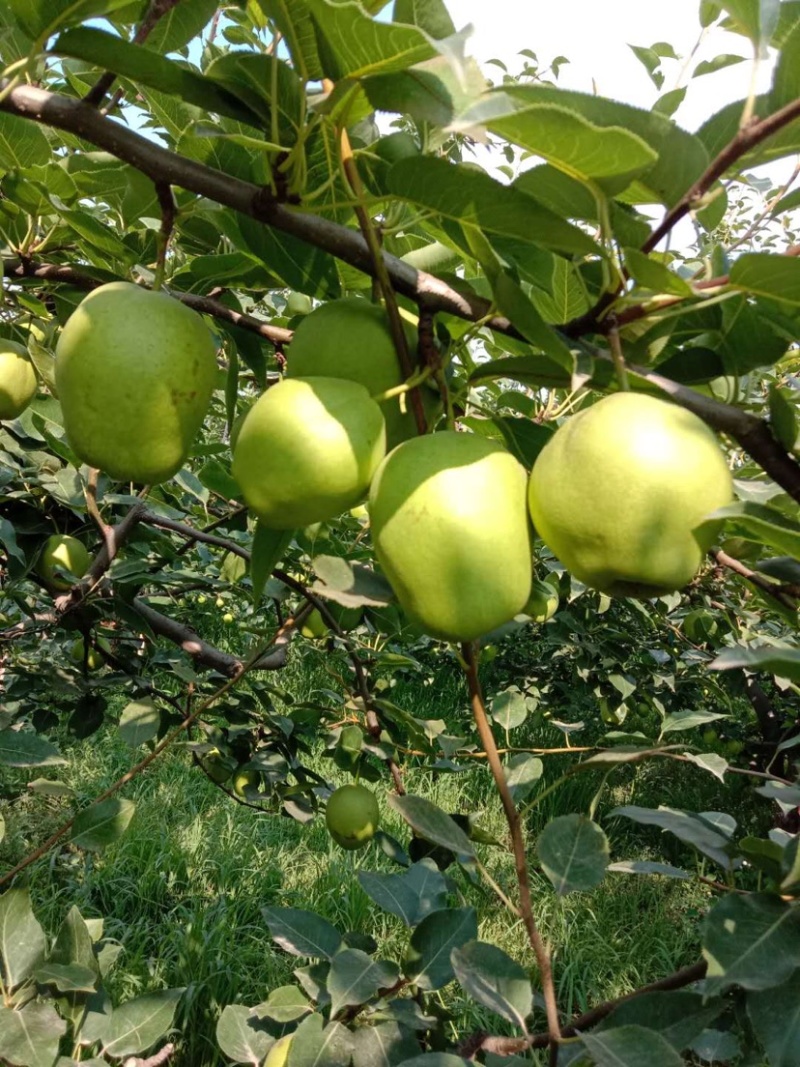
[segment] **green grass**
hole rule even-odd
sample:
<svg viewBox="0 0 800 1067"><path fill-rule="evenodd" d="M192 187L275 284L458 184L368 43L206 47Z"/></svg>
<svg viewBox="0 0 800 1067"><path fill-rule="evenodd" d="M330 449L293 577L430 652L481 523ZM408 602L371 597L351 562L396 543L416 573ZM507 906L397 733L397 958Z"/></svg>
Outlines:
<svg viewBox="0 0 800 1067"><path fill-rule="evenodd" d="M320 817L304 827L285 816L261 815L230 800L194 767L185 750L165 754L127 787L124 794L138 804L134 821L119 842L97 857L65 847L36 863L29 874L35 909L51 934L74 903L86 917L105 917L105 935L116 938L125 949L107 982L114 1002L157 987L187 986L178 1021L181 1037L175 1067L212 1067L222 1062L214 1038L215 1022L226 1003L257 1004L276 986L291 982L297 961L272 943L260 910L267 904L314 909L344 931L368 932L378 941L382 958L401 960L410 933L399 920L380 911L359 887L357 869L396 870L377 848L347 854L331 843ZM552 816L587 811L601 780L599 772L575 775L526 815L536 914L545 937L552 946L559 1002L566 1015L628 992L698 958L698 923L712 891L702 883L609 874L595 891L558 900L537 865L534 844L539 831ZM695 871L694 854L669 837L625 820L604 818L618 804L669 805L701 811L723 806L724 788L710 775L688 765L658 762L637 771L624 766L612 773L597 810L611 841L612 859L661 858ZM507 830L485 760L464 774L437 774L411 763L406 772L407 790L432 799L446 811L482 811L481 824L503 841ZM418 676L401 679L386 694L421 718L447 720L449 732L471 732L464 690L455 668L445 662L428 685ZM63 776L86 802L121 775L134 760L113 730L104 730L71 748L71 763ZM478 910L480 935L532 968L532 960L520 922L502 908L487 886L474 886L452 867L453 904L470 904ZM0 848L0 864L12 863L59 822L60 803L29 796L4 808L10 833ZM470 1001L454 983L440 995L452 1015L452 1034L463 1036L478 1028L509 1033L506 1026ZM280 684L301 700L331 683L323 654L315 661L295 662L280 675ZM517 898L513 862L509 850L481 846L481 858L506 893ZM387 787L377 786L386 831L407 842L408 830L385 803ZM313 767L335 783L346 780L319 751ZM557 756L546 764L543 785L553 781L569 763ZM559 733L545 726L541 736L519 742L559 744Z"/></svg>

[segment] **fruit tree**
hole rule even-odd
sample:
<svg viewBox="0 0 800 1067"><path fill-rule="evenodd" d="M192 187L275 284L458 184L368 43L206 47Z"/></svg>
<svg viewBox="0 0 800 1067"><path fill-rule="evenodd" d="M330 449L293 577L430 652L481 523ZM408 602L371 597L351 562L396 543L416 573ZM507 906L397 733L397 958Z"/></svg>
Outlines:
<svg viewBox="0 0 800 1067"><path fill-rule="evenodd" d="M403 1067L736 1064L800 1065L800 643L800 187L800 58L800 3L793 0L698 0L698 35L734 34L739 48L696 63L664 41L633 49L655 91L649 109L563 87L563 56L546 66L523 50L519 72L471 59L469 38L442 0L10 0L0 6L0 856L0 1067L232 1062L275 1067ZM156 943L141 954L143 974L125 982L111 968L127 937L112 894L100 900L92 880L134 831L138 799L162 765L188 772L228 811L325 837L309 863L312 885L334 869L336 890L319 901L295 897L269 850L259 861L276 882L242 930L227 914L205 932L171 902L162 909L187 932L168 988ZM688 948L621 978L612 965L585 989L572 958L570 916L592 917L593 892L672 880L703 905L679 905ZM254 940L284 978L268 988L239 977L222 997L196 976L203 943L222 928L225 941ZM690 132L680 110L695 81L740 64L742 91ZM197 895L214 893L189 862L159 876L166 900L183 877ZM606 942L647 940L647 909ZM74 771L107 756L115 773ZM446 779L460 810L434 800ZM184 816L165 802L159 827ZM772 84L754 91L766 63Z"/></svg>

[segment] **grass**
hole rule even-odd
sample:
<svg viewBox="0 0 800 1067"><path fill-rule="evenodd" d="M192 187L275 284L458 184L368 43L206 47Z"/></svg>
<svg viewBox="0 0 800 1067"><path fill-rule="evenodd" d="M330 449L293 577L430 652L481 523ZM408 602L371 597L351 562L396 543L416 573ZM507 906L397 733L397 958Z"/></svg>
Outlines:
<svg viewBox="0 0 800 1067"><path fill-rule="evenodd" d="M137 805L135 819L119 842L97 857L65 848L34 864L29 875L35 909L51 934L74 903L86 917L104 917L106 935L117 939L124 950L107 983L114 1002L158 987L187 986L178 1021L181 1033L174 1067L214 1067L222 1062L213 1034L221 1008L230 1003L257 1004L275 987L291 982L297 961L272 943L260 909L269 904L315 910L344 932L355 931L375 937L383 958L401 960L410 934L400 921L376 908L354 877L359 869L396 870L377 848L347 854L332 844L319 817L305 827L288 818L257 813L232 802L195 768L186 752L176 748L159 759L124 791ZM609 874L595 891L558 898L530 852L536 916L553 953L559 1002L566 1015L628 992L698 958L698 923L712 891L701 882ZM614 771L599 800L598 815L611 841L612 859L659 858L695 870L694 854L669 837L607 814L618 804L671 805L697 811L730 806L723 787L710 775L688 765L656 762L634 772L626 766ZM440 774L411 763L406 772L407 790L433 800L447 811L482 812L481 825L504 841L505 825L489 770L483 762L466 773ZM449 732L470 732L464 689L456 670L446 662L428 675L400 676L387 695L422 719L445 719ZM103 730L72 748L70 765L62 776L86 802L120 776L132 762L130 753L113 730ZM529 967L531 959L520 923L500 906L492 892L452 868L452 903L476 907L481 939L496 944ZM0 864L13 862L60 819L59 801L27 795L5 810L10 833L0 848ZM587 811L602 779L589 771L573 777L525 816L531 845L552 816ZM480 1028L509 1033L497 1019L469 1000L455 983L436 996L449 1010L454 1039ZM300 701L331 682L322 656L293 662L279 680ZM507 850L483 846L480 855L502 887L516 898L513 859ZM409 832L381 799L383 826L404 842ZM311 765L328 779L346 780L319 751ZM559 756L547 764L543 783L552 782L566 763Z"/></svg>

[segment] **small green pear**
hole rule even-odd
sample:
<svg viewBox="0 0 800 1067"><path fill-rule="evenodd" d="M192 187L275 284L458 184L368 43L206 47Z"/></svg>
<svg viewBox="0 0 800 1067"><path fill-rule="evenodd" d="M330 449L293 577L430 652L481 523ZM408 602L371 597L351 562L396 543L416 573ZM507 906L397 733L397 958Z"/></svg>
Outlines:
<svg viewBox="0 0 800 1067"><path fill-rule="evenodd" d="M23 346L7 339L0 339L0 421L16 419L28 406L37 392L37 376L27 351Z"/></svg>
<svg viewBox="0 0 800 1067"><path fill-rule="evenodd" d="M530 596L521 614L529 615L534 622L543 623L549 620L557 611L559 603L559 597L553 586L547 582L536 579L533 583Z"/></svg>
<svg viewBox="0 0 800 1067"><path fill-rule="evenodd" d="M83 543L70 535L53 534L44 543L37 564L37 572L50 589L57 591L67 591L74 584L57 572L67 571L78 579L84 575L90 564L89 554Z"/></svg>
<svg viewBox="0 0 800 1067"><path fill-rule="evenodd" d="M365 847L373 837L378 827L379 819L379 810L376 796L363 785L352 783L340 787L333 792L326 805L326 824L331 837L345 850L355 850Z"/></svg>

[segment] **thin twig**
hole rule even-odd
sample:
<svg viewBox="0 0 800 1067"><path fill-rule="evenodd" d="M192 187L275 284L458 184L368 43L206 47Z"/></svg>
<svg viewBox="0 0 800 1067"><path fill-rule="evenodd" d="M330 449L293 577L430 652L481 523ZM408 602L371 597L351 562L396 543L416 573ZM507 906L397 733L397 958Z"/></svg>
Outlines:
<svg viewBox="0 0 800 1067"><path fill-rule="evenodd" d="M521 821L510 791L497 750L495 740L487 718L478 676L475 644L467 642L462 647L462 655L466 664L466 673L472 709L481 744L485 752L500 796L511 836L519 891L521 916L537 961L548 1021L548 1042L551 1048L551 1059L554 1063L561 1034L550 956L538 929L533 910L531 890Z"/></svg>
<svg viewBox="0 0 800 1067"><path fill-rule="evenodd" d="M772 582L765 576L751 569L739 560L720 549L713 549L709 554L718 564L731 570L750 582L768 596L776 600L783 606L793 611L797 610L800 593L800 587Z"/></svg>

